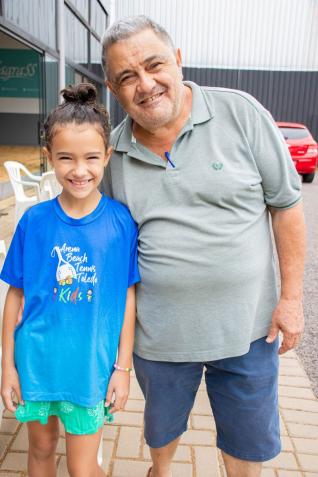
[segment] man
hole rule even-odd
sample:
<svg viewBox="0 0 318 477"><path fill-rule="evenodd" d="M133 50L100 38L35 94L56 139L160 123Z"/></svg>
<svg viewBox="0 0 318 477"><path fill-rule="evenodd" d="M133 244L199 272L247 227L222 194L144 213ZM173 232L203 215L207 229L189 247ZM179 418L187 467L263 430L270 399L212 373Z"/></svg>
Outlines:
<svg viewBox="0 0 318 477"><path fill-rule="evenodd" d="M107 85L129 116L112 133L113 155L104 186L114 197L127 205L139 227L139 263L142 280L137 291L137 324L134 361L137 378L145 396L145 437L150 448L153 464L148 473L149 477L170 477L172 459L187 422L204 369L207 389L217 427L217 445L221 449L228 477L255 477L261 474L261 462L272 458L280 452L277 397L278 349L278 333L282 330L283 340L278 353L283 353L296 346L303 329L303 314L301 305L304 244L304 226L299 179L283 140L268 113L255 99L243 92L214 88L202 88L191 82L182 82L180 50L175 49L167 32L147 17L139 16L118 21L106 31L103 41L103 64ZM277 298L269 217L271 216L280 266L281 286L280 299Z"/></svg>

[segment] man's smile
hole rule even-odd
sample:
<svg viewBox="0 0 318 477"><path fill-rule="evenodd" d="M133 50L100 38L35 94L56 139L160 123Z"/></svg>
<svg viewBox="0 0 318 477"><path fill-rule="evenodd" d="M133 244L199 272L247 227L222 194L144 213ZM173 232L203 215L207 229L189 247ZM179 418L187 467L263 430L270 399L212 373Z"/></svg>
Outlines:
<svg viewBox="0 0 318 477"><path fill-rule="evenodd" d="M165 92L166 91L163 91L156 93L146 98L145 98L138 102L138 104L147 105L149 104L150 105L155 102L157 101L155 100L161 99L161 98Z"/></svg>

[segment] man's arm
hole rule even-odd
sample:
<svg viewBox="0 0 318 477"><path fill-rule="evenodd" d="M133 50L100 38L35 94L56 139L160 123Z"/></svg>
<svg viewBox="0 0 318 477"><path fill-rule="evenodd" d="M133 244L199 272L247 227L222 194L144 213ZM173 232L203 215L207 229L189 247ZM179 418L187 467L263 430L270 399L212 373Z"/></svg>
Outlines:
<svg viewBox="0 0 318 477"><path fill-rule="evenodd" d="M304 265L305 253L305 224L302 204L300 203L289 209L282 210L271 208L269 209L272 217L272 224L277 251L280 269L281 283L281 294L280 299L272 315L272 321L267 340L269 343L273 342L278 335L280 330L283 334L283 340L278 353L282 354L295 347L298 343L304 328L304 320L302 302Z"/></svg>

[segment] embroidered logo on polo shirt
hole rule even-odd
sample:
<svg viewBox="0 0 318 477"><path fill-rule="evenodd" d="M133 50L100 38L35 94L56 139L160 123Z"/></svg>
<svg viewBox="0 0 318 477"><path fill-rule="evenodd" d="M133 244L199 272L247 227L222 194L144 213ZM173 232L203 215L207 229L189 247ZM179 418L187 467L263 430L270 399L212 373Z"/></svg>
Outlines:
<svg viewBox="0 0 318 477"><path fill-rule="evenodd" d="M212 166L214 170L221 170L223 167L223 163L219 162L216 162L212 163Z"/></svg>

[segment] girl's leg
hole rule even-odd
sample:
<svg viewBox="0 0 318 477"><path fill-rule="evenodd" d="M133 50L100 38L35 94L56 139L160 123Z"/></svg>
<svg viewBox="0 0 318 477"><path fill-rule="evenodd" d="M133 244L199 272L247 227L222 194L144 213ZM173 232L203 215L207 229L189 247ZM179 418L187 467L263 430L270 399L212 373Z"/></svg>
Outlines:
<svg viewBox="0 0 318 477"><path fill-rule="evenodd" d="M28 467L28 473L29 477L56 477L56 468L55 453L59 437L59 429L58 418L55 416L50 416L46 425L43 425L36 421L27 423L28 430L29 442Z"/></svg>
<svg viewBox="0 0 318 477"><path fill-rule="evenodd" d="M66 443L67 465L69 473L71 477L106 477L106 475L98 464L97 459L98 450L101 438L102 428L97 433L86 435L77 435L66 433Z"/></svg>

